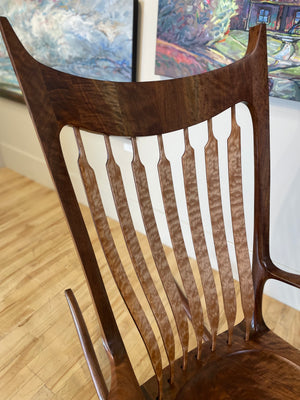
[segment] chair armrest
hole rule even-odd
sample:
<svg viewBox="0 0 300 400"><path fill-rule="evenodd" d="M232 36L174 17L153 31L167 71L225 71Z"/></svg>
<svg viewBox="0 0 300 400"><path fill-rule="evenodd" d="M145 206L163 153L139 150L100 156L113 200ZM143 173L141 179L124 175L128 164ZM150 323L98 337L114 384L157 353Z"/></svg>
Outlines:
<svg viewBox="0 0 300 400"><path fill-rule="evenodd" d="M73 292L71 289L65 290L65 294L73 319L79 338L90 373L97 393L100 400L106 400L108 397L108 390L96 356L94 348L89 334L82 314L77 301Z"/></svg>
<svg viewBox="0 0 300 400"><path fill-rule="evenodd" d="M267 260L269 261L265 263L266 269L267 270L269 274L268 279L275 279L280 281L291 285L295 287L300 288L300 275L291 273L283 270L279 268L270 260Z"/></svg>
<svg viewBox="0 0 300 400"><path fill-rule="evenodd" d="M81 311L75 296L72 290L68 288L65 293L68 303L81 344L90 373L98 396L100 400L144 400L144 397L134 374L128 358L125 357L122 361L115 365L113 358L108 348L104 343L104 347L109 357L111 365L111 387L109 392L98 362L90 336Z"/></svg>

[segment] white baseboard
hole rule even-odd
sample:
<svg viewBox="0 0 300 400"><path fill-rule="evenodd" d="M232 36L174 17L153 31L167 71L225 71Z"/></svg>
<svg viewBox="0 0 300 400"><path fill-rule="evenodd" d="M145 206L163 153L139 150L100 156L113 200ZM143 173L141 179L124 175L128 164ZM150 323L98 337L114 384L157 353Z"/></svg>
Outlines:
<svg viewBox="0 0 300 400"><path fill-rule="evenodd" d="M19 149L6 144L1 144L0 150L4 166L17 172L24 176L52 189L54 188L54 186L47 167L45 160L36 157Z"/></svg>

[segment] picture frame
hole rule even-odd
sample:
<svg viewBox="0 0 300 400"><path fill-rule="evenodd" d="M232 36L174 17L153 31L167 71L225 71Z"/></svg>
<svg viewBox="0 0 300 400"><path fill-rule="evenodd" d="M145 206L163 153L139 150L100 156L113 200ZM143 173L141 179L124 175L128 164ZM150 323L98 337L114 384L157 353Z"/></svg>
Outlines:
<svg viewBox="0 0 300 400"><path fill-rule="evenodd" d="M257 24L265 23L267 27L269 79L270 96L291 100L300 101L300 0L294 0L282 1L244 0L159 0L156 52L156 63L155 74L171 77L179 77L201 73L225 66L243 57L246 51L249 28Z"/></svg>
<svg viewBox="0 0 300 400"><path fill-rule="evenodd" d="M64 72L95 79L121 81L136 81L136 49L138 0L112 0L108 2L103 0L68 0L64 1L56 0L41 0L37 2L22 0L2 0L0 6L0 15L8 18L23 45L34 58L46 65ZM0 34L0 96L8 98L15 101L24 102L23 97L3 42Z"/></svg>

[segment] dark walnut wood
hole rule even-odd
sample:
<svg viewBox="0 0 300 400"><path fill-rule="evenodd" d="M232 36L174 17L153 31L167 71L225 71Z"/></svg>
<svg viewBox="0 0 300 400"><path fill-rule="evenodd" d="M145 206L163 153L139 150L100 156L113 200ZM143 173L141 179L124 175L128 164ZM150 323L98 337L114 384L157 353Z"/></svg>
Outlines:
<svg viewBox="0 0 300 400"><path fill-rule="evenodd" d="M0 23L2 34L22 90L63 207L81 260L101 327L106 350L111 362L111 386L107 387L82 315L72 290L67 290L66 295L99 399L127 400L140 399L237 399L300 399L299 352L269 331L264 322L261 307L264 284L270 277L300 288L300 277L282 271L271 262L269 251L269 207L270 173L268 81L265 25L251 28L247 52L244 58L229 66L207 73L174 80L140 83L105 82L82 78L56 71L41 64L30 56L19 41L6 19L1 17ZM140 387L130 362L112 310L93 249L67 170L60 143L60 131L66 125L74 126L74 135L79 151L79 168L97 233L113 277L147 350L155 375ZM103 135L107 150L106 168L117 213L126 246L137 278L156 322L162 345L158 344L157 336L120 256L106 216L95 173L88 160L81 134L81 129ZM218 144L213 131L212 117L231 107L232 128L227 142L228 152L228 172L233 235L240 282L241 302L244 315L244 321L236 326L236 295L226 239L222 206ZM220 306L206 242L200 208L194 147L190 145L189 127L207 120L208 141L204 149L205 169L213 238L220 275L227 332L217 336L220 315ZM244 102L250 110L253 123L255 185L254 208L254 239L252 269L247 246L242 187L241 147L240 130L235 117L235 103ZM111 147L111 135L131 137L133 149L132 175L153 262L165 293L164 301L154 281L135 231L122 174ZM180 129L184 138L185 150L181 160L187 213L203 291L204 304L201 304L199 290L184 241L175 194L171 165L165 154L165 144L162 134ZM149 135L158 136L159 160L157 168L166 220L180 277L177 281L163 247L153 208L145 167L141 161L137 139ZM189 352L190 334L193 329L197 347ZM168 366L163 368L162 354L165 350ZM207 314L208 326L203 325ZM169 304L168 312L165 304L166 298ZM182 354L177 360L174 354Z"/></svg>

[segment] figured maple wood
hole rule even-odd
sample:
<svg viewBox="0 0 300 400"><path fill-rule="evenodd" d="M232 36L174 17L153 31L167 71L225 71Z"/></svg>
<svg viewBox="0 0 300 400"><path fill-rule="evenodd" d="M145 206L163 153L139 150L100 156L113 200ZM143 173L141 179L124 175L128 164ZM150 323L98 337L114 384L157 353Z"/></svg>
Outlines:
<svg viewBox="0 0 300 400"><path fill-rule="evenodd" d="M120 258L112 236L111 232L103 206L94 171L90 166L87 160L79 130L75 127L74 130L80 155L78 161L82 178L85 188L90 208L102 248L114 278L122 296L124 299L132 316L135 321L147 348L158 382L160 395L161 393L162 363L159 349L153 331L136 295L132 287ZM125 359L114 368L112 377L118 381L118 365L121 365L128 360ZM112 387L120 385L115 383L112 379ZM107 345L108 350L109 352L109 345Z"/></svg>
<svg viewBox="0 0 300 400"><path fill-rule="evenodd" d="M7 168L0 168L0 233L1 237L0 310L0 392L3 399L54 400L65 398L72 400L83 398L94 399L98 398L84 360L67 305L64 300L63 289L72 285L86 321L100 361L104 376L109 385L109 361L105 359L102 349L98 322L93 313L93 308L85 281L56 193ZM264 295L264 316L269 327L295 347L300 348L299 334L300 312ZM126 335L127 347L140 384L149 379L153 373L150 363L146 363L147 355L142 344L137 342L133 323L123 326ZM123 310L124 306L113 281L109 275L109 270L103 261L102 269L111 299L117 309ZM116 221L108 221L117 238L123 234ZM92 232L92 239L101 260L102 254L96 232ZM124 320L124 311L119 311L116 316L120 325ZM145 236L138 234L142 248L145 244ZM88 207L82 207L84 217L89 217ZM226 321L220 321L222 331L226 328ZM89 227L93 226L93 220L87 218ZM217 290L220 290L217 280Z"/></svg>
<svg viewBox="0 0 300 400"><path fill-rule="evenodd" d="M158 293L148 269L135 231L128 205L120 169L114 159L109 139L106 135L105 139L108 155L107 168L117 211L120 223L123 233L130 255L132 261L138 276L154 314L162 336L170 365L170 381L173 382L174 376L173 366L175 357L175 347L173 334L169 319Z"/></svg>
<svg viewBox="0 0 300 400"><path fill-rule="evenodd" d="M207 249L202 222L197 185L197 180L195 166L194 151L190 144L187 129L184 130L185 144L185 151L182 158L184 181L188 212L194 248L197 261L200 272L205 299L207 311L211 329L211 335L212 349L214 352L219 320L219 307L216 289Z"/></svg>
<svg viewBox="0 0 300 400"><path fill-rule="evenodd" d="M105 346L111 362L111 384L108 394L109 400L153 398L175 399L189 392L188 397L198 396L199 390L209 396L211 384L201 385L201 379L195 379L206 369L218 374L219 368L226 372L213 395L221 397L230 389L237 398L243 388L252 397L253 391L247 388L246 373L258 393L262 383L265 388L262 398L271 397L265 393L275 390L273 382L281 382L277 377L280 356L280 368L285 371L293 363L297 363L299 355L289 346L266 329L261 311L262 292L265 281L272 277L300 286L298 278L291 274L283 273L271 263L269 255L269 142L268 99L265 27L257 27L251 30L247 54L243 59L227 67L205 74L169 81L138 83L101 82L77 77L56 71L37 62L28 54L16 37L7 20L0 18L1 29L57 189L83 266L102 329ZM136 136L158 135L190 126L208 120L209 140L205 150L209 201L213 233L220 272L225 311L228 324L228 332L215 339L217 307L213 309L210 319L215 352L211 352L210 343L203 343L201 360L195 360L198 351L188 352L189 332L185 305L167 260L155 220L145 169L139 157ZM78 129L83 129L102 134L132 137L134 152L132 167L144 225L154 260L173 313L183 354L174 364L174 383L169 381L169 369L162 369L161 353L153 330L129 279L114 242L102 203L94 172L88 163ZM235 291L227 248L220 191L217 142L213 135L211 118L242 100L248 105L253 121L255 172L255 208L253 273L255 301L252 331L248 341L243 340L249 336L249 319L251 300L245 301L245 287L249 281L249 272L241 282L243 303L247 328L242 324L233 331L236 314ZM93 249L66 167L60 144L60 131L65 124L74 126L80 155L79 164L90 207L101 244L113 277L146 346L155 374L148 383L140 387L131 365L114 316ZM175 245L181 233L176 232L178 224L171 183L169 165L163 154L162 140L159 136L161 157L160 170L162 191L167 210L172 201L173 215L166 213L172 239ZM242 387L232 389L229 371L231 358L226 356L255 349L258 359L255 363L259 367L269 365L265 376L270 382L251 381L257 378L252 367L249 372L247 356L239 358L238 370ZM114 190L117 209L124 222L127 218L122 212L118 189L122 190L120 175L108 146L108 174L118 179ZM201 318L195 323L199 345L202 332L202 318L199 300L191 302L187 293L192 320L196 314ZM233 186L232 209L234 226L242 204L234 198L241 190L238 180ZM287 391L292 398L298 399L298 386L288 383L283 390L282 385L275 389L281 398ZM181 270L186 292L191 281L186 268ZM174 250L180 267L183 246ZM83 321L78 318L79 332L85 332ZM243 225L238 225L233 231L244 231ZM270 350L274 356L266 357L266 350ZM123 229L129 245L128 233ZM242 276L244 267L238 268ZM233 136L238 131L235 126Z"/></svg>
<svg viewBox="0 0 300 400"><path fill-rule="evenodd" d="M228 141L228 160L229 172L230 198L233 232L234 236L235 250L237 261L241 291L241 298L246 324L246 340L249 340L251 321L254 308L254 295L253 282L251 272L251 265L247 242L244 211L243 198L242 173L241 160L241 146L240 129L236 122L235 113L235 107L231 107L231 113L232 129Z"/></svg>
<svg viewBox="0 0 300 400"><path fill-rule="evenodd" d="M182 347L183 355L183 368L185 369L187 365L188 341L189 343L187 316L184 310L179 292L165 255L155 219L149 191L145 169L145 168L141 162L138 151L136 140L133 138L133 147L134 155L132 163L132 167L143 220L150 247L152 252L153 258L172 309Z"/></svg>
<svg viewBox="0 0 300 400"><path fill-rule="evenodd" d="M166 158L164 149L162 136L158 136L160 156L158 167L161 189L162 187L162 194L166 216L172 243L176 259L188 301L192 324L194 328L197 340L197 347L198 349L197 358L200 359L204 327L203 329L203 313L199 295L195 280L192 271L187 252L185 246L178 213L176 205L176 201L170 163Z"/></svg>
<svg viewBox="0 0 300 400"><path fill-rule="evenodd" d="M233 328L235 323L236 313L236 299L231 266L228 250L223 217L222 203L221 194L218 155L218 144L216 139L213 134L212 127L212 121L211 118L208 122L208 142L205 147L206 169L209 202L212 228L214 237L215 248L221 280L225 312L228 325L228 343L231 344Z"/></svg>

